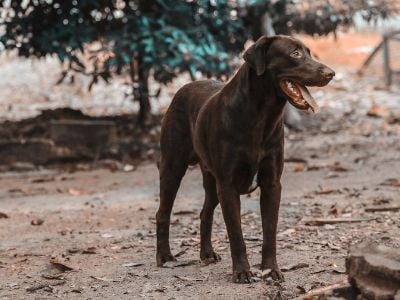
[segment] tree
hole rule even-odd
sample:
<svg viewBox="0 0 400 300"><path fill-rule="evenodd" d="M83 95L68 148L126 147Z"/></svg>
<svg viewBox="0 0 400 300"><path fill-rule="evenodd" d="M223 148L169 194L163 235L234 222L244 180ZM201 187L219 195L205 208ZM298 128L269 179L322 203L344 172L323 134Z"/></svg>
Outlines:
<svg viewBox="0 0 400 300"><path fill-rule="evenodd" d="M245 27L249 29L253 38L259 37L262 33L262 31L265 13L268 13L272 21L272 25L276 33L281 34L303 33L309 35L326 35L332 33L336 35L336 31L354 25L354 17L358 14L365 20L369 22L387 18L400 13L400 5L398 0L304 0L300 1L284 0L272 1L252 0L250 5L246 6L246 11L243 15L243 20Z"/></svg>
<svg viewBox="0 0 400 300"><path fill-rule="evenodd" d="M7 50L16 49L20 56L41 58L47 55L56 55L61 62L66 62L68 67L63 73L62 79L72 72L79 72L92 76L90 87L101 79L107 82L114 76L124 73L130 75L134 97L140 104L139 122L144 123L150 109L148 79L151 72L155 80L161 83L168 83L180 73L188 71L194 79L198 71L208 76L220 77L229 74L232 70L230 54L240 52L247 36L240 20L237 16L238 6L234 2L222 0L179 1L173 0L75 0L71 1L55 0L40 0L24 1L2 0L5 33L0 37L0 41Z"/></svg>

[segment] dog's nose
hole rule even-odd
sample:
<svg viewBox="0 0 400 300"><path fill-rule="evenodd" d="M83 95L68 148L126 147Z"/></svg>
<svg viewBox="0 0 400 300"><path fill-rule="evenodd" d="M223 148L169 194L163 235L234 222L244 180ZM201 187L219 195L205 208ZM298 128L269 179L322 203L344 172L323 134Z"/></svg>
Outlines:
<svg viewBox="0 0 400 300"><path fill-rule="evenodd" d="M321 75L325 77L327 79L331 79L335 76L335 72L331 69L327 67L324 67L320 69L320 71Z"/></svg>

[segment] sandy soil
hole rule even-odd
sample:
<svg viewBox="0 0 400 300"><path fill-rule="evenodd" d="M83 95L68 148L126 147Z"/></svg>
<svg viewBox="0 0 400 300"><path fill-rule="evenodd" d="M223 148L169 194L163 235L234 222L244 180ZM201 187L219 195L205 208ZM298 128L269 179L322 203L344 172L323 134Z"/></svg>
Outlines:
<svg viewBox="0 0 400 300"><path fill-rule="evenodd" d="M0 214L0 247L0 299L188 299L272 299L301 297L310 290L346 280L344 262L349 246L363 240L370 240L400 248L400 203L400 103L399 88L395 86L383 91L380 78L370 76L359 78L342 68L331 87L313 92L322 108L321 113L315 116L306 116L310 127L302 132L286 131L286 162L283 180L283 192L278 235L278 260L287 280L281 285L260 281L247 286L230 283L231 263L228 240L220 208L217 208L214 224L213 243L216 250L222 257L222 261L214 265L202 266L199 260L199 215L204 197L198 168L189 169L179 192L174 209L171 242L173 253L178 255L179 264L168 268L157 268L155 262L155 215L158 205L158 174L154 163L144 163L132 172L112 172L105 169L71 172L43 169L20 173L0 173ZM255 272L261 258L261 223L258 206L259 191L242 198L242 223L250 261ZM317 219L330 220L327 224L315 224Z"/></svg>

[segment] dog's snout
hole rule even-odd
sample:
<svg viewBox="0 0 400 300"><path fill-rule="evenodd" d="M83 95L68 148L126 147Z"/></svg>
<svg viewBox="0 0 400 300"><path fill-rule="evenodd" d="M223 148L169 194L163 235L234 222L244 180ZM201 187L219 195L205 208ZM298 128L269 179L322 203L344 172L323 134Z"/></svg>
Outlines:
<svg viewBox="0 0 400 300"><path fill-rule="evenodd" d="M335 76L335 72L331 69L327 67L321 67L320 70L321 75L327 79L331 79Z"/></svg>

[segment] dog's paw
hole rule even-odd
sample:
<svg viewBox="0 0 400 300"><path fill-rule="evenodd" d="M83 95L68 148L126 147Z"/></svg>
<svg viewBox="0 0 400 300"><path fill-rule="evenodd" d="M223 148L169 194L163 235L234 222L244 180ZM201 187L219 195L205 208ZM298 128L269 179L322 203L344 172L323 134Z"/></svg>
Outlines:
<svg viewBox="0 0 400 300"><path fill-rule="evenodd" d="M253 273L250 271L235 271L233 272L232 281L235 283L242 283L240 284L250 283L254 282L253 277Z"/></svg>
<svg viewBox="0 0 400 300"><path fill-rule="evenodd" d="M219 262L220 260L221 262L221 257L216 253L213 251L211 251L211 252L203 254L202 252L200 255L200 257L203 265L207 265Z"/></svg>
<svg viewBox="0 0 400 300"><path fill-rule="evenodd" d="M157 259L157 265L158 267L162 267L166 262L172 261L176 261L176 258L170 253L166 254L157 254L156 261Z"/></svg>

